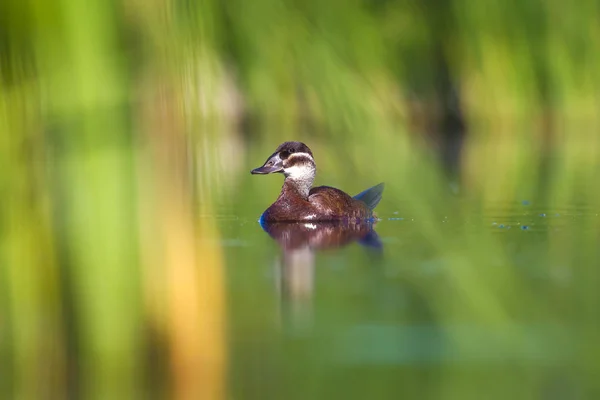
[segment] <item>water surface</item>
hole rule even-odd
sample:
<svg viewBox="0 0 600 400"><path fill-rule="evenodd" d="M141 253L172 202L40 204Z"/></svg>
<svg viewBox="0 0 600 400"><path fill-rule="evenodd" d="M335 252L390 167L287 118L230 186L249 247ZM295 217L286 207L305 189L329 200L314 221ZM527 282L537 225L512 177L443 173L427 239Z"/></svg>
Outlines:
<svg viewBox="0 0 600 400"><path fill-rule="evenodd" d="M227 256L226 272L231 314L227 331L227 345L231 351L231 387L235 398L428 398L582 398L595 391L596 384L587 377L597 369L587 353L592 347L599 320L587 311L597 308L596 286L588 280L599 276L596 270L599 251L576 241L590 221L598 225L598 211L581 205L554 210L525 200L519 202L496 204L479 213L443 216L439 219L422 219L385 204L379 210L379 220L375 228L384 246L379 251L354 242L344 246L321 249L310 243L290 249L265 233L256 220L259 214L220 220L219 225L224 238L221 243ZM568 255L560 250L566 241L572 241Z"/></svg>

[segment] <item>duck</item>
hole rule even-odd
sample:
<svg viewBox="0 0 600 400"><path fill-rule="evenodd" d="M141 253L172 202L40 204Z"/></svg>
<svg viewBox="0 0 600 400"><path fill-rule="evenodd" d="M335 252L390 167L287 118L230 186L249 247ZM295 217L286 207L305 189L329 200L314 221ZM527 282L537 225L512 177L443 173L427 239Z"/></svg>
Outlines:
<svg viewBox="0 0 600 400"><path fill-rule="evenodd" d="M377 218L373 211L381 200L384 187L384 182L363 191L355 196L351 196L339 189L328 186L313 187L314 180L316 175L316 165L313 154L309 147L305 143L294 141L287 141L278 146L274 153L270 155L262 166L251 170L251 174L263 175L277 173L283 174L285 178L280 195L273 204L264 211L260 218L261 223L277 222L328 221L372 222Z"/></svg>

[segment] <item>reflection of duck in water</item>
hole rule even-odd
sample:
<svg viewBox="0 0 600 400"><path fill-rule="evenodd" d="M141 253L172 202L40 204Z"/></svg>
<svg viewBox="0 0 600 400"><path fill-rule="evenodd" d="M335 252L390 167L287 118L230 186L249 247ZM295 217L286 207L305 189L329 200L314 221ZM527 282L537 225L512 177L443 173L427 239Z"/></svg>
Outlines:
<svg viewBox="0 0 600 400"><path fill-rule="evenodd" d="M261 221L261 226L271 237L277 241L285 253L288 253L299 249L308 248L312 250L319 250L342 247L353 242L358 242L369 247L380 248L381 244L377 235L373 228L373 223L369 222L356 223L347 221L323 222L280 222L272 223Z"/></svg>
<svg viewBox="0 0 600 400"><path fill-rule="evenodd" d="M290 318L296 326L303 327L310 323L312 312L312 301L314 282L315 251L342 247L354 242L358 242L366 246L380 250L381 244L371 222L356 223L347 221L325 222L280 222L272 223L261 221L262 228L279 244L283 251L283 255L276 260L277 287L281 297L281 303L283 315Z"/></svg>
<svg viewBox="0 0 600 400"><path fill-rule="evenodd" d="M326 186L312 187L316 173L316 165L311 151L305 144L298 142L286 142L281 144L262 166L251 171L252 174L284 173L285 178L281 193L278 198L261 216L261 221L269 222L312 221L337 221L342 220L356 222L373 220L373 210L380 201L384 187L383 182L353 197L338 189Z"/></svg>

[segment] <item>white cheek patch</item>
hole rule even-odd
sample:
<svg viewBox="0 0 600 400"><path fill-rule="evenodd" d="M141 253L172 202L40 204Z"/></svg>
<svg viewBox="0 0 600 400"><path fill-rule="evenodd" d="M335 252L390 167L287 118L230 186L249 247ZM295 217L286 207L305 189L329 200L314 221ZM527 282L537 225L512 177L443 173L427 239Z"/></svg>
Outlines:
<svg viewBox="0 0 600 400"><path fill-rule="evenodd" d="M295 180L312 180L315 175L315 169L313 166L304 164L305 165L298 165L289 167L284 169L285 176Z"/></svg>
<svg viewBox="0 0 600 400"><path fill-rule="evenodd" d="M299 152L297 153L293 153L288 157L287 161L289 162L295 159L306 160L310 160L310 162L299 163L284 169L285 176L295 179L301 180L306 179L310 179L314 178L315 174L315 169L314 160L312 156L307 153Z"/></svg>

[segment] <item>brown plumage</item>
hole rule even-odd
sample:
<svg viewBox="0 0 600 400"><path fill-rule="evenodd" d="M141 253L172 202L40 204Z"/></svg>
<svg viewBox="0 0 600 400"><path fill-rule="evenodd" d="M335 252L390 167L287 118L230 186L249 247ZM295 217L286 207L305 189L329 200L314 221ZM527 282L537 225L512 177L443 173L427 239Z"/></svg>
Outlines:
<svg viewBox="0 0 600 400"><path fill-rule="evenodd" d="M363 192L353 198L342 191L333 187L323 186L312 188L316 172L316 167L312 153L305 144L298 142L285 142L268 158L264 165L251 171L254 174L284 173L285 178L281 193L277 199L263 214L261 219L266 222L303 221L325 221L346 220L359 221L374 218L373 210L380 200L383 189L383 184L378 185Z"/></svg>

